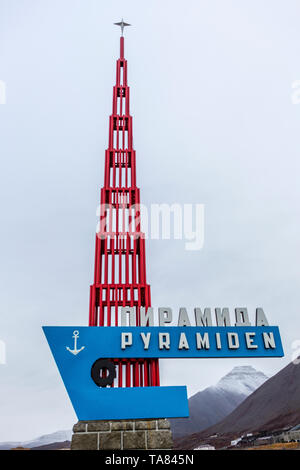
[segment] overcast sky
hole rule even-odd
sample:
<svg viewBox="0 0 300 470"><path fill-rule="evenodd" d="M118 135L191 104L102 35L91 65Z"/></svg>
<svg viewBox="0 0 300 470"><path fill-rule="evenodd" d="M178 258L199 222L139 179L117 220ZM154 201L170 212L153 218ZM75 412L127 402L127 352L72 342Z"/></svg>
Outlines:
<svg viewBox="0 0 300 470"><path fill-rule="evenodd" d="M88 321L89 286L92 282L96 212L104 176L104 153L108 143L108 126L119 44L119 32L113 23L123 18L134 26L126 29L126 57L128 61L138 180L143 203L205 203L205 244L200 252L186 252L183 241L147 241L147 272L152 291L152 306L190 307L248 307L252 322L256 307L263 307L271 323L280 326L286 356L282 359L195 360L165 361L161 363L161 380L164 385L187 385L189 395L216 382L236 365L250 364L268 374L273 374L290 362L293 341L300 339L299 121L300 107L291 103L292 83L300 78L300 3L296 0L191 0L187 2L172 0L142 2L137 0L107 2L96 0L0 0L0 79L6 82L8 103L0 106L1 208L0 338L7 343L7 365L0 365L0 441L26 439L61 429L70 429L76 418L42 332L41 325L86 325Z"/></svg>

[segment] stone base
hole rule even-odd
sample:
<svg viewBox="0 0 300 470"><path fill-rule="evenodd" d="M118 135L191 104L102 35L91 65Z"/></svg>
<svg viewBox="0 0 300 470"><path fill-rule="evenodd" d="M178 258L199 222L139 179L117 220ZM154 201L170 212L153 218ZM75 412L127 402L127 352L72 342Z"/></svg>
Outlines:
<svg viewBox="0 0 300 470"><path fill-rule="evenodd" d="M170 428L170 422L166 419L151 419L147 420L131 420L109 421L80 421L74 425L71 446L71 450L155 450L172 449L173 445L172 434Z"/></svg>

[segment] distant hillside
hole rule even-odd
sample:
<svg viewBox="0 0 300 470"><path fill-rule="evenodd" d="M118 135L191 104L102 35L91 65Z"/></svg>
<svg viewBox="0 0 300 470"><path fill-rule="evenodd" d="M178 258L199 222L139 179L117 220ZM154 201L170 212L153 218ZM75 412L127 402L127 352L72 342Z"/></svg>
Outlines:
<svg viewBox="0 0 300 470"><path fill-rule="evenodd" d="M194 448L204 441L209 441L208 437L217 434L221 438L227 436L239 436L246 433L262 431L272 431L286 427L290 427L300 423L300 365L290 364L267 381L246 399L231 413L217 424L210 427L202 432L194 434L185 438L178 440L176 444L177 448L184 449Z"/></svg>
<svg viewBox="0 0 300 470"><path fill-rule="evenodd" d="M250 366L240 366L233 369L230 373L225 376L214 386L209 387L192 396L189 400L189 404L190 418L170 419L171 427L174 439L194 433L199 432L220 421L229 414L248 396L264 383L268 378L266 375Z"/></svg>
<svg viewBox="0 0 300 470"><path fill-rule="evenodd" d="M44 447L50 445L56 445L60 449L60 443L64 443L71 441L72 431L58 431L54 433L41 436L36 439L29 441L19 442L21 441L15 442L6 442L0 443L0 450L6 450L18 448L22 447L23 448L29 448L31 449Z"/></svg>
<svg viewBox="0 0 300 470"><path fill-rule="evenodd" d="M66 441L62 442L56 442L46 445L35 447L34 447L29 450L65 450L70 449L71 443L70 441Z"/></svg>

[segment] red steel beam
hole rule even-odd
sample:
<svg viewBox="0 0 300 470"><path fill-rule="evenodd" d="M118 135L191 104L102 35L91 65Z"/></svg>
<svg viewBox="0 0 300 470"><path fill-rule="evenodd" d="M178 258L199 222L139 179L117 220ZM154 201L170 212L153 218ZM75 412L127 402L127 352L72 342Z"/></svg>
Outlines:
<svg viewBox="0 0 300 470"><path fill-rule="evenodd" d="M109 119L109 146L105 153L104 186L101 191L100 229L96 237L94 282L90 290L89 326L118 326L120 322L120 311L122 306L130 306L136 308L136 326L140 325L140 307L151 307L150 285L146 282L146 268L145 239L140 227L140 194L139 189L136 185L136 154L133 148L132 129L132 118L130 114L130 90L127 83L127 62L124 56L124 37L120 37L120 57L117 61L116 72L116 84L113 88L112 114ZM119 374L113 385L118 387L145 386L159 386L159 364L158 359L114 359Z"/></svg>

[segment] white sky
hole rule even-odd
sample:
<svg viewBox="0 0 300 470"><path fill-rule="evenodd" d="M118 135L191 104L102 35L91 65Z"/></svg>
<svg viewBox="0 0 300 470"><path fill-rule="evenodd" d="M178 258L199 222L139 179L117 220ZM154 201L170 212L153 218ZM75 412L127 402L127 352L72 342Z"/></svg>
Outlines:
<svg viewBox="0 0 300 470"><path fill-rule="evenodd" d="M7 343L7 366L0 365L0 440L29 439L41 434L71 428L76 418L41 330L42 325L86 325L88 320L89 289L93 274L94 238L99 191L103 184L104 152L107 147L108 127L120 34L113 23L123 18L134 25L126 30L126 56L128 60L138 179L143 203L202 203L206 205L205 246L200 252L187 252L182 241L147 241L147 271L152 290L152 306L248 307L253 321L256 306L263 307L272 324L279 324L286 354L285 359L164 361L161 367L162 384L187 384L191 394L216 382L236 365L249 364L269 374L274 373L291 361L292 342L300 338L299 301L300 248L299 211L299 134L300 106L291 104L292 83L300 77L300 4L295 0L218 0L160 1L40 0L0 0L0 77L7 85L7 105L0 105L1 207L0 339Z"/></svg>

